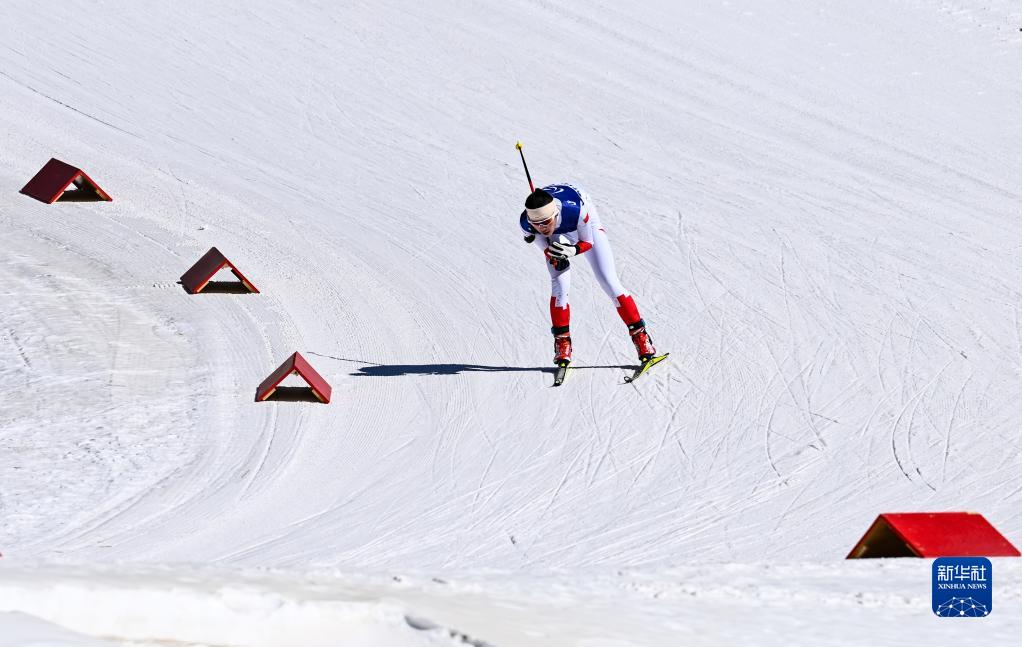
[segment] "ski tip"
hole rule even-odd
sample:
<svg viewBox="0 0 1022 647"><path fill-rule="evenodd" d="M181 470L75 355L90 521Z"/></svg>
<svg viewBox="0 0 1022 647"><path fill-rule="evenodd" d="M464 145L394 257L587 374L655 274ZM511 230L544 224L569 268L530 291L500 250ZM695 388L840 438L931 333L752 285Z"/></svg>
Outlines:
<svg viewBox="0 0 1022 647"><path fill-rule="evenodd" d="M641 360L640 366L635 371L632 375L626 375L624 378L624 384L630 384L650 370L654 366L664 360L670 353L664 353L664 354L651 357Z"/></svg>

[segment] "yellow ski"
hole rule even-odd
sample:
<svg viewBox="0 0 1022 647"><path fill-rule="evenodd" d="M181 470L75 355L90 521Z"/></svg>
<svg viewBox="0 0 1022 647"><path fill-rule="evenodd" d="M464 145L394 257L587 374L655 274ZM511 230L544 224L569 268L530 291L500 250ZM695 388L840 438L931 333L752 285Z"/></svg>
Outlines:
<svg viewBox="0 0 1022 647"><path fill-rule="evenodd" d="M652 357L642 361L640 365L631 376L625 376L625 383L631 383L645 373L651 368L665 359L669 356L669 352L664 354Z"/></svg>

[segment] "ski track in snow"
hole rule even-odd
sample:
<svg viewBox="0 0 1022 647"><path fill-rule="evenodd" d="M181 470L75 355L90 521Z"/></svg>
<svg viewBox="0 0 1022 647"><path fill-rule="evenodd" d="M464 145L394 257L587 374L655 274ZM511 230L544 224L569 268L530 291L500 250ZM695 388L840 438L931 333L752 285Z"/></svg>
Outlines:
<svg viewBox="0 0 1022 647"><path fill-rule="evenodd" d="M1021 263L1017 60L1022 16L1011 2L755 3L745 0L714 6L654 1L629 11L606 1L515 0L500 6L354 2L338 8L184 2L174 7L68 3L77 20L54 24L25 0L14 0L0 29L0 229L0 381L0 551L22 559L437 571L655 568L690 560L829 560L844 556L878 512L933 509L980 510L1016 543L1022 542L1022 450L1018 449ZM552 390L546 273L536 249L521 243L515 225L525 185L512 144L522 138L537 183L572 181L584 186L599 205L623 283L633 291L659 349L672 357L631 387L622 382L635 357L625 331L585 263L576 263L572 300L575 363L564 386ZM115 202L42 205L15 192L50 155L83 166ZM301 352L335 388L332 403L252 402L256 385L295 350ZM184 293L176 278L214 244L261 288L258 295Z"/></svg>

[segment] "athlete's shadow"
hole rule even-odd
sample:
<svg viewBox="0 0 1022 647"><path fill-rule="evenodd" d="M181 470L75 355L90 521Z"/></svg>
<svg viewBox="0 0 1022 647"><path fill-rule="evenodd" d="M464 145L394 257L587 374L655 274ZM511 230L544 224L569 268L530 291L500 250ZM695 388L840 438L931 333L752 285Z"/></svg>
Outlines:
<svg viewBox="0 0 1022 647"><path fill-rule="evenodd" d="M379 364L310 352L310 355L316 355L336 360L365 364L351 374L352 376L371 377L388 377L412 375L457 375L476 372L484 373L507 372L537 372L554 374L557 367L533 367L495 366L459 363L411 364L397 364L393 365ZM634 365L592 366L572 364L572 370L607 369L635 369Z"/></svg>
<svg viewBox="0 0 1022 647"><path fill-rule="evenodd" d="M377 364L362 367L350 375L360 376L383 377L410 375L456 375L468 372L533 372L556 373L556 367L525 367L491 366L451 363L448 364L394 365L387 365Z"/></svg>
<svg viewBox="0 0 1022 647"><path fill-rule="evenodd" d="M552 374L556 373L556 367L531 367L491 366L468 364L453 364L391 365L377 365L363 366L350 375L359 376L384 377L411 375L458 375L463 373L476 372L490 373L499 372L538 372ZM578 365L572 364L572 371L595 369L634 369L636 366L596 366Z"/></svg>

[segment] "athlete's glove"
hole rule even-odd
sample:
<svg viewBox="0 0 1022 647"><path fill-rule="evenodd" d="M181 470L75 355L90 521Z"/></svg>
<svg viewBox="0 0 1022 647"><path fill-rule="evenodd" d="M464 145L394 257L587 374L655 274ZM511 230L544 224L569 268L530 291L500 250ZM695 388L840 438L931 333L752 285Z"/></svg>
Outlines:
<svg viewBox="0 0 1022 647"><path fill-rule="evenodd" d="M567 270L570 266L570 264L568 260L564 258L556 258L551 255L549 247L544 252L548 263L556 270L560 272Z"/></svg>
<svg viewBox="0 0 1022 647"><path fill-rule="evenodd" d="M536 238L535 234L534 234L529 233L524 236L524 240L527 244L531 244L535 239Z"/></svg>
<svg viewBox="0 0 1022 647"><path fill-rule="evenodd" d="M578 254L579 252L579 245L575 244L565 244L555 241L550 243L548 250L549 256L555 259L565 260Z"/></svg>

